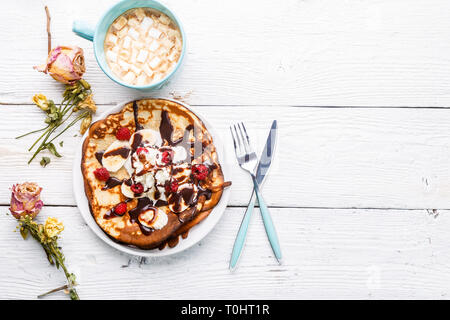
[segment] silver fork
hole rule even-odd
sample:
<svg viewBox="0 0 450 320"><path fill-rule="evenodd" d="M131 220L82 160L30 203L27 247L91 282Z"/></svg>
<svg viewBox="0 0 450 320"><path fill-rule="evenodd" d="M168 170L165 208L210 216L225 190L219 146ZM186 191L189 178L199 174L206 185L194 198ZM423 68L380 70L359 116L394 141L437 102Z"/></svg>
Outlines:
<svg viewBox="0 0 450 320"><path fill-rule="evenodd" d="M280 264L282 258L280 245L278 239L270 213L260 192L255 173L258 162L256 154L251 146L247 132L243 123L242 122L229 127L230 129L233 140L236 156L239 166L250 174L252 178L255 192L257 197L267 235L270 241L271 246L277 260Z"/></svg>

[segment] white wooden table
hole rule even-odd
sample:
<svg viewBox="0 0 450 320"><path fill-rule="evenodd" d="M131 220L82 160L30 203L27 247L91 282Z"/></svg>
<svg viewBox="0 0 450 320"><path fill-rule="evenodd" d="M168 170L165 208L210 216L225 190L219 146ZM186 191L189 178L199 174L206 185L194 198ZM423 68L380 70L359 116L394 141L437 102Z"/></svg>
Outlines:
<svg viewBox="0 0 450 320"><path fill-rule="evenodd" d="M44 62L47 51L44 2L17 0L2 3L0 35L2 45L0 69L0 195L1 212L8 212L10 186L17 182L34 181L43 186L43 199L46 205L39 217L55 216L63 220L66 226L61 242L69 266L78 276L80 298L128 299L229 298L309 299L314 298L447 298L450 291L450 104L450 4L447 0L309 1L214 1L200 0L186 1L164 0L183 21L188 37L187 60L177 79L154 96L182 98L202 113L224 138L232 169L232 195L223 219L207 237L194 247L178 255L156 259L142 259L119 253L98 239L81 218L72 193L72 163L75 147L82 142L75 129L64 135L63 157L41 169L38 160L27 166L29 155L26 151L34 137L16 140L15 136L41 126L44 114L30 102L34 93L43 93L58 102L63 87L48 77L33 70L31 66ZM278 266L268 243L259 213L254 216L239 269L232 275L227 269L234 239L251 191L250 179L235 163L228 128L233 121L244 120L260 151L272 119L279 120L279 143L273 169L263 189L278 231L284 254L284 265ZM30 298L66 282L63 275L50 266L37 243L23 240L14 230L16 223L9 215L0 214L0 298ZM86 78L92 85L100 113L118 102L147 95L114 85L96 65L91 44L71 33L72 21L77 18L95 22L114 1L47 1L52 17L53 45L79 45L84 49L87 62ZM65 298L61 292L49 298Z"/></svg>

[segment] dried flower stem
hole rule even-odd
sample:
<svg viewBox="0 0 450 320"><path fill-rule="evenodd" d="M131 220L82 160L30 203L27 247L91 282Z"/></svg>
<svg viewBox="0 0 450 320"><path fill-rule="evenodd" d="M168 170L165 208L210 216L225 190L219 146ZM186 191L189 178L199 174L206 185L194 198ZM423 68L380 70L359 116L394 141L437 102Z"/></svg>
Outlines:
<svg viewBox="0 0 450 320"><path fill-rule="evenodd" d="M24 137L28 135L42 131L47 129L47 127L48 129L50 125L47 125L49 126L36 130L32 131L17 137L15 138L18 139Z"/></svg>
<svg viewBox="0 0 450 320"><path fill-rule="evenodd" d="M52 293L60 291L66 289L68 289L68 285L63 285L63 286L56 288L42 294L37 296L39 298L45 297L46 296Z"/></svg>
<svg viewBox="0 0 450 320"><path fill-rule="evenodd" d="M49 143L53 142L54 140L67 130L77 122L82 119L89 115L91 113L87 111L78 116L64 129L49 141Z"/></svg>
<svg viewBox="0 0 450 320"><path fill-rule="evenodd" d="M45 234L44 228L42 224L36 224L29 215L24 217L20 218L20 233L24 239L27 237L28 233L37 241L41 244L47 256L49 263L56 266L57 268L61 267L66 277L68 282L67 287L69 290L70 298L73 300L79 300L78 293L74 287L76 284L75 280L75 276L73 273L69 273L64 263L65 258L63 254L59 248L57 243L58 237L56 236L50 238Z"/></svg>
<svg viewBox="0 0 450 320"><path fill-rule="evenodd" d="M82 114L78 116L68 125L65 128L49 141L47 141L50 137L53 132L61 125L69 119L73 112L73 108L72 111L63 121L56 125L51 128L50 127L50 132L48 132L46 137L44 140L35 152L32 157L29 161L28 163L32 163L30 162L36 157L39 152L47 148L48 144L52 143L54 140L71 127L78 121L82 119L87 116L89 112L82 113ZM31 150L36 143L38 141L36 141L30 149ZM41 138L37 139L40 140ZM66 112L69 110L65 111Z"/></svg>
<svg viewBox="0 0 450 320"><path fill-rule="evenodd" d="M38 106L47 113L47 117L45 121L48 124L43 128L29 132L15 138L18 139L33 133L42 132L27 151L31 151L38 145L29 161L28 164L43 150L47 149L55 156L60 157L61 155L57 152L56 148L52 142L71 127L78 121L83 120L83 128L86 127L86 121L90 123L92 117L91 113L95 112L96 108L92 98L91 87L86 81L82 79L70 85L66 85L66 88L63 94L63 99L58 107L44 96L42 102L38 102ZM76 113L81 110L83 110L66 126L58 133L55 132L71 118L72 114Z"/></svg>
<svg viewBox="0 0 450 320"><path fill-rule="evenodd" d="M50 53L51 49L51 38L50 25L51 19L48 7L46 5L45 8L47 20L47 26L48 44L48 53Z"/></svg>

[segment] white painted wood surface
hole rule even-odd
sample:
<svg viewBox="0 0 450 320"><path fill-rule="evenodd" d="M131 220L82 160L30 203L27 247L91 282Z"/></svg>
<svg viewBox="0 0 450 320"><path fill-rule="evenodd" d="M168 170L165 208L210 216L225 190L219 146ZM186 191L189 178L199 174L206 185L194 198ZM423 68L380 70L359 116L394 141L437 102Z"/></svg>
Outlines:
<svg viewBox="0 0 450 320"><path fill-rule="evenodd" d="M264 298L281 299L346 298L447 298L449 293L450 161L450 26L448 1L330 1L284 1L276 5L271 1L165 1L183 21L188 35L188 50L186 62L177 78L154 96L180 96L209 121L223 137L228 148L223 151L232 167L233 186L230 204L220 224L198 245L177 256L145 260L121 254L102 243L88 228L79 214L72 195L71 173L74 151L81 141L74 129L64 135L63 159L56 159L44 170L37 162L27 166L27 150L34 137L16 140L15 136L40 127L44 116L31 102L32 94L40 92L55 100L59 99L63 87L31 68L44 61L47 48L43 2L19 0L3 3L0 38L5 45L0 55L0 211L6 213L10 195L8 188L14 183L32 179L44 187L43 198L47 205L39 219L51 216L61 218L66 226L61 241L69 266L78 275L80 297L93 299ZM240 266L235 274L230 274L227 265L234 239L251 190L249 178L236 166L228 132L228 124L240 120L245 121L257 149L261 151L271 119L278 119L280 128L277 155L263 191L278 230L285 258L282 267L275 263L259 215L255 215ZM10 216L1 214L0 222L0 299L31 298L64 282L63 276L47 263L42 250L32 240L24 241L14 232L15 222ZM96 65L91 44L71 33L72 20L79 18L94 22L115 0L65 2L45 1L51 10L53 44L78 45L85 49L87 64L86 78L93 86L100 113L117 102L145 95L113 84ZM62 293L48 298L65 298Z"/></svg>
<svg viewBox="0 0 450 320"><path fill-rule="evenodd" d="M240 223L243 208L230 208L226 211L222 221L204 240L189 250L174 256L143 260L125 255L113 250L94 235L85 224L75 208L63 207L49 207L43 212L42 221L47 216L55 216L63 220L66 226L61 244L64 250L68 264L80 279L79 293L82 298L89 299L103 298L108 299L228 299L232 298L253 299L287 299L400 298L447 298L450 283L448 241L449 211L428 212L424 210L372 210L272 208L273 218L280 232L280 240L283 246L284 263L281 267L276 263L265 235L262 221L259 215L255 215L249 231L246 247L238 269L232 275L228 270L228 261L235 234ZM23 241L19 233L14 233L15 222L8 216L0 215L0 224L3 243L0 267L4 276L0 279L2 298L34 298L37 294L64 283L64 276L50 267L41 248L33 240ZM63 293L49 298L64 298Z"/></svg>
<svg viewBox="0 0 450 320"><path fill-rule="evenodd" d="M185 65L178 80L160 94L165 95L172 91L182 94L193 91L189 100L192 104L215 105L252 105L377 106L429 106L446 107L450 101L450 61L446 54L450 49L449 37L450 23L447 12L448 0L436 0L431 3L427 0L337 1L328 0L306 1L286 0L279 4L269 1L211 1L205 0L187 1L165 0L183 21L188 37L188 53ZM35 92L58 93L53 79L45 79L30 66L41 63L47 52L45 17L41 1L15 0L3 4L0 37L6 46L2 54L0 103L28 103ZM114 103L137 95L135 91L125 89L109 81L96 65L92 47L89 42L74 35L71 31L72 19L83 19L94 23L115 0L82 1L61 3L55 0L47 2L52 11L54 44L77 44L85 48L88 65L87 79L96 89L96 98L99 103Z"/></svg>

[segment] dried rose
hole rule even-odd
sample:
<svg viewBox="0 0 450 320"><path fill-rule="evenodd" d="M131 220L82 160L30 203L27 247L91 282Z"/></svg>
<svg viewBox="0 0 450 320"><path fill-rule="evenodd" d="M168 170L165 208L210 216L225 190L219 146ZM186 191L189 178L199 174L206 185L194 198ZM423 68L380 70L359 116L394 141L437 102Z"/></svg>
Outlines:
<svg viewBox="0 0 450 320"><path fill-rule="evenodd" d="M13 216L18 219L23 216L29 215L33 218L39 213L44 204L40 198L40 195L42 188L35 183L31 182L25 182L25 183L13 185L12 190L11 202L10 206L10 210Z"/></svg>
<svg viewBox="0 0 450 320"><path fill-rule="evenodd" d="M85 71L85 64L83 51L80 47L75 47L58 46L50 51L46 63L42 65L33 67L40 72L48 73L57 81L67 84L71 84L78 80L80 80Z"/></svg>
<svg viewBox="0 0 450 320"><path fill-rule="evenodd" d="M44 226L44 230L46 234L49 238L52 238L56 236L64 230L64 226L62 222L59 222L57 218L49 217L48 217L46 221Z"/></svg>
<svg viewBox="0 0 450 320"><path fill-rule="evenodd" d="M38 107L44 111L47 111L49 108L49 102L45 95L41 94L35 94L32 99L33 103L35 103Z"/></svg>

